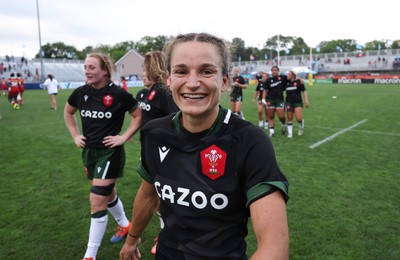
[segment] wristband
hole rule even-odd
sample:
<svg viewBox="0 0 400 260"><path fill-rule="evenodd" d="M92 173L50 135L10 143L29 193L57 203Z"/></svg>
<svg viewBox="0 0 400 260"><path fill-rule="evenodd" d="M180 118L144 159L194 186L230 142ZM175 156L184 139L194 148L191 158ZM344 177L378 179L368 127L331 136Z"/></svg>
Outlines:
<svg viewBox="0 0 400 260"><path fill-rule="evenodd" d="M133 238L140 238L140 235L137 236L132 234L128 232L128 236L132 237Z"/></svg>

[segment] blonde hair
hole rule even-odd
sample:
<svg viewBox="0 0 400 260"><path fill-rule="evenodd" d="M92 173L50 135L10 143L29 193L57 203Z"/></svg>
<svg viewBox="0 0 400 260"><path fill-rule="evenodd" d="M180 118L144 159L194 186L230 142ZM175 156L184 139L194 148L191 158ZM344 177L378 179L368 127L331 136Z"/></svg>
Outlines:
<svg viewBox="0 0 400 260"><path fill-rule="evenodd" d="M152 51L154 52L149 52L145 54L144 61L144 69L146 73L146 77L151 81L155 83L160 83L165 86L167 82L167 78L169 74L166 66L164 54L160 51Z"/></svg>
<svg viewBox="0 0 400 260"><path fill-rule="evenodd" d="M110 82L112 78L112 74L114 70L114 64L112 61L111 57L103 53L95 52L97 53L92 53L87 57L92 57L97 59L99 60L101 69L107 71L106 79Z"/></svg>

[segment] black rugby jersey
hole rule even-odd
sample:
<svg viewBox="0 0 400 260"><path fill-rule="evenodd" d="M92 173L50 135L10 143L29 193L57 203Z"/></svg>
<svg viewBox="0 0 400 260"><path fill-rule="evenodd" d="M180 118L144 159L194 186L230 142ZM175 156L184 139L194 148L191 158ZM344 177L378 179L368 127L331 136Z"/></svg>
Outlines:
<svg viewBox="0 0 400 260"><path fill-rule="evenodd" d="M141 128L149 121L158 118L166 116L178 111L179 109L174 102L171 94L164 86L159 83L155 83L148 91L146 95L144 100L140 103L140 107L142 110L142 119Z"/></svg>
<svg viewBox="0 0 400 260"><path fill-rule="evenodd" d="M279 169L271 142L264 132L250 123L232 115L230 110L221 108L217 119L209 130L199 133L189 133L180 126L180 113L151 121L146 124L142 130L141 135L142 150L141 155L141 163L138 168L138 172L145 180L154 185L160 200L160 212L165 224L159 235L158 241L164 250L180 251L183 259L246 259L246 244L244 239L248 233L247 222L250 214L249 205L254 201L276 190L280 190L287 201L288 187L288 181Z"/></svg>
<svg viewBox="0 0 400 260"><path fill-rule="evenodd" d="M268 100L279 101L284 100L283 93L285 89L287 79L287 75L280 75L276 77L271 77L267 79L266 84L266 88L268 91Z"/></svg>
<svg viewBox="0 0 400 260"><path fill-rule="evenodd" d="M304 84L302 84L300 80L295 80L292 82L288 80L286 84L286 102L295 103L302 103L301 91L302 92L306 90Z"/></svg>
<svg viewBox="0 0 400 260"><path fill-rule="evenodd" d="M243 91L241 87L235 86L234 86L232 91L232 95L238 96L242 96L243 95ZM233 78L233 82L236 82L240 84L246 84L245 80L242 76L238 76Z"/></svg>
<svg viewBox="0 0 400 260"><path fill-rule="evenodd" d="M140 103L144 101L146 97L148 90L147 88L144 88L139 91L138 92L136 95L136 99L138 102L140 107Z"/></svg>
<svg viewBox="0 0 400 260"><path fill-rule="evenodd" d="M260 80L259 81L259 82L256 87L256 92L259 91L259 95L258 100L262 100L263 93L265 89L266 86L266 82L264 82Z"/></svg>
<svg viewBox="0 0 400 260"><path fill-rule="evenodd" d="M74 90L68 99L69 105L78 109L81 117L83 134L86 138L86 148L107 148L102 142L104 137L111 135L115 135L119 134L123 125L125 114L126 112L133 113L138 106L137 102L130 93L111 82L111 83L100 89L96 89L88 84L79 87Z"/></svg>

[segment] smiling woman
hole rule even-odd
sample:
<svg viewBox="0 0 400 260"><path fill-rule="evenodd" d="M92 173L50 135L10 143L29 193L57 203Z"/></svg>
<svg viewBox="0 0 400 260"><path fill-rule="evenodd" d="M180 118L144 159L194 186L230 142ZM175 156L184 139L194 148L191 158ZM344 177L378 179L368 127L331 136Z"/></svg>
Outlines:
<svg viewBox="0 0 400 260"><path fill-rule="evenodd" d="M140 259L141 255L139 250L140 238L159 202L159 207L164 226L159 235L155 259L247 259L245 237L247 233L247 221L251 215L253 228L258 240L258 248L254 255L254 259L287 259L289 252L289 242L285 203L288 198L288 181L278 167L272 145L264 131L250 123L241 119L220 105L221 94L226 88L228 81L229 51L223 40L212 35L204 33L191 33L178 36L165 47L166 61L170 75L170 87L175 102L180 109L178 113L148 122L141 131L141 163L137 170L143 179L133 205L132 224L126 242L120 253L120 259Z"/></svg>
<svg viewBox="0 0 400 260"><path fill-rule="evenodd" d="M115 234L110 239L111 243L119 242L127 235L130 223L125 214L123 205L117 194L115 186L118 178L122 177L125 164L125 156L124 143L129 140L140 127L141 119L141 111L138 107L138 103L131 94L118 86L111 81L112 71L112 64L108 56L100 53L93 53L86 58L85 65L86 84L74 90L68 99L64 109L64 120L77 148L82 148L82 155L84 166L84 170L91 185L90 195L91 213L91 219L88 243L84 259L91 260L95 259L107 226L108 218L107 212L110 212L118 224ZM129 127L120 136L120 132L124 122L126 111L131 115L131 121ZM75 115L78 110L80 111L83 134L79 130Z"/></svg>

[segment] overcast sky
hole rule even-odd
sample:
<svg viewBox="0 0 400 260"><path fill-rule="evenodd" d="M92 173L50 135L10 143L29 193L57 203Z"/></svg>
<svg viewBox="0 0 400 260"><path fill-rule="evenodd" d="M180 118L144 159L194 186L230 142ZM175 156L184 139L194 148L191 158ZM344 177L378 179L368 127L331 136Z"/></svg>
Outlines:
<svg viewBox="0 0 400 260"><path fill-rule="evenodd" d="M180 33L195 32L209 32L228 40L238 37L245 41L245 45L261 48L268 38L278 34L286 36L302 37L309 46L314 47L323 41L342 39L354 39L361 45L374 40L400 40L399 20L399 2L390 0L382 0L370 2L351 0L322 1L318 0L290 0L280 1L258 0L140 0L38 0L39 8L42 45L61 41L80 50L89 45L94 46L101 44L113 45L117 43L130 40L136 42L145 36L155 37L159 35L174 36ZM11 55L31 58L39 51L39 38L36 0L0 0L0 56Z"/></svg>

